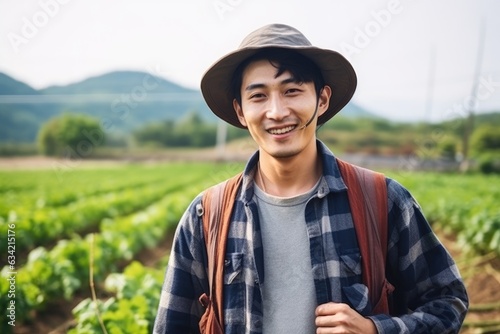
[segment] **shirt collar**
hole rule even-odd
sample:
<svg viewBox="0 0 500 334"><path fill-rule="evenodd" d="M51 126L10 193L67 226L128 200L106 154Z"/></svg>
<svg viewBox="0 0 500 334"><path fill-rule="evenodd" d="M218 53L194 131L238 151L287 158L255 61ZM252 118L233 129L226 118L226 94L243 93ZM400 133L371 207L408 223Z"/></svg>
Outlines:
<svg viewBox="0 0 500 334"><path fill-rule="evenodd" d="M322 160L323 168L323 177L318 187L318 197L322 198L330 192L336 192L345 191L347 188L341 176L339 168L335 157L328 147L324 143L317 139L317 147L320 159ZM256 167L259 160L259 151L256 151L248 161L244 171L242 185L242 190L240 194L240 198L244 203L248 203L252 200L254 192L253 186L254 182L254 176L256 171Z"/></svg>

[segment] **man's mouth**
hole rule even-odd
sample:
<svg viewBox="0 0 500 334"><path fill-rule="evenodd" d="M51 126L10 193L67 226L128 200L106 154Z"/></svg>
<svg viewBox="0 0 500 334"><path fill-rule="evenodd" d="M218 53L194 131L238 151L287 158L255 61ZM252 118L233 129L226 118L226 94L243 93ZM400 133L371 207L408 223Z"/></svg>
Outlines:
<svg viewBox="0 0 500 334"><path fill-rule="evenodd" d="M282 128L269 129L268 132L271 134L275 135L279 135L287 133L293 131L296 127L294 124L293 126L289 126Z"/></svg>

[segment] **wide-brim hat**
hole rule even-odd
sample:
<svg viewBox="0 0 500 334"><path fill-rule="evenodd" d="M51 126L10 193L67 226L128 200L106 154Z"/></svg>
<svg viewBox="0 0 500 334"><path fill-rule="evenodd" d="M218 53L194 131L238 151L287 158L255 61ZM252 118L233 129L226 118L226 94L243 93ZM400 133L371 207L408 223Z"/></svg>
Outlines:
<svg viewBox="0 0 500 334"><path fill-rule="evenodd" d="M354 70L349 61L336 51L314 47L304 35L295 28L282 24L272 24L263 27L249 34L235 51L228 54L216 61L204 74L201 81L201 91L207 104L214 114L228 123L240 128L245 128L239 121L233 106L233 88L231 87L233 74L237 68L243 61L263 48L280 48L293 50L309 58L317 65L321 72L326 85L331 86L332 94L328 109L318 119L318 125L325 123L342 109L350 100L355 91L357 84L357 78Z"/></svg>

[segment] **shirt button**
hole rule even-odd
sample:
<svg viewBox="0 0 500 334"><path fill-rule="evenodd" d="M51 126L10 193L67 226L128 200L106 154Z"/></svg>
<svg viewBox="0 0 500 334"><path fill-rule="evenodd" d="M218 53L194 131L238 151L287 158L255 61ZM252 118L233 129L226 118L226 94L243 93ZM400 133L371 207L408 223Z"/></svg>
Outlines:
<svg viewBox="0 0 500 334"><path fill-rule="evenodd" d="M258 279L255 279L254 282L254 284L258 286L260 283Z"/></svg>

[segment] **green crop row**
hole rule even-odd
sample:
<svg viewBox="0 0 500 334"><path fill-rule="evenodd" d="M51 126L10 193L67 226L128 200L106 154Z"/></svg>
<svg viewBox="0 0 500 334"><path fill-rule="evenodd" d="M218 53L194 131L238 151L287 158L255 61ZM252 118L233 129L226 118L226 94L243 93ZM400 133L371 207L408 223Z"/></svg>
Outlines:
<svg viewBox="0 0 500 334"><path fill-rule="evenodd" d="M94 187L101 184L105 187L113 187L114 184L122 184L129 179L133 179L137 180L141 179L146 180L150 177L155 178L169 172L179 172L186 168L187 164L183 163L171 163L167 164L144 165L138 164L124 164L109 166L90 168L80 168L76 165L74 168L62 169L44 169L22 170L0 170L0 193L11 191L23 192L28 191L30 192L35 191L43 193L48 189L74 186L85 189Z"/></svg>
<svg viewBox="0 0 500 334"><path fill-rule="evenodd" d="M203 177L198 174L191 174L166 182L160 182L136 189L131 188L118 192L107 193L102 195L83 198L66 206L54 208L50 207L31 211L29 207L21 208L19 212L12 211L5 223L0 216L0 235L7 235L8 225L15 224L15 230L18 237L16 243L16 251L20 252L39 245L44 245L53 240L66 237L94 226L102 219L122 216L139 210L162 197L167 193L180 189L191 183L197 182Z"/></svg>
<svg viewBox="0 0 500 334"><path fill-rule="evenodd" d="M455 232L460 247L467 251L472 251L483 254L490 252L494 252L500 256L500 212L492 206L488 208L480 206L476 206L470 203L464 203L454 202L446 203L442 200L429 206L429 219L437 224L442 228L449 232ZM491 205L499 205L492 202ZM499 198L496 203L500 202Z"/></svg>
<svg viewBox="0 0 500 334"><path fill-rule="evenodd" d="M7 218L10 211L17 211L37 210L42 208L63 206L87 197L122 191L126 189L139 188L152 183L167 182L176 179L178 175L202 175L206 167L200 164L196 166L184 164L170 164L166 165L140 166L135 165L118 167L111 169L80 169L69 172L60 180L57 173L51 170L31 171L0 171L0 188L4 188L4 192L0 192L2 199L0 203L0 217ZM9 185L11 182L18 186Z"/></svg>
<svg viewBox="0 0 500 334"><path fill-rule="evenodd" d="M29 209L34 210L50 207L55 208L66 205L79 200L92 196L100 195L112 192L117 192L129 189L145 187L149 184L160 182L162 178L132 179L122 180L115 182L110 182L91 187L79 187L74 185L62 186L52 188L52 192L48 192L49 189L26 191L19 192L13 191L9 191L2 194L3 201L0 205L0 216L7 217L11 211L17 211Z"/></svg>
<svg viewBox="0 0 500 334"><path fill-rule="evenodd" d="M428 220L448 232L456 234L459 244L462 249L479 253L495 252L500 257L500 176L486 175L473 174L467 175L455 174L414 173L401 176L397 179L409 189L421 206Z"/></svg>
<svg viewBox="0 0 500 334"><path fill-rule="evenodd" d="M181 191L171 194L140 212L129 216L112 219L107 219L102 222L100 233L96 234L91 234L84 238L76 236L69 240L60 240L54 248L49 251L42 247L37 248L30 252L26 264L18 270L15 276L16 285L15 298L17 321L21 321L34 310L44 309L49 301L54 301L62 297L69 299L78 291L88 284L90 256L92 249L94 256L94 276L97 281L105 279L105 275L115 270L119 261L129 260L142 249L156 245L165 235L168 229L173 229L190 201L200 190L197 186L185 188ZM1 272L0 287L0 307L5 310L13 299L8 294L9 284L8 279L10 270L6 265ZM2 328L2 332L6 332L9 328L4 321L6 328Z"/></svg>
<svg viewBox="0 0 500 334"><path fill-rule="evenodd" d="M151 333L158 305L164 273L164 269L147 268L135 261L126 267L123 273L114 273L108 276L105 281L105 290L116 295L104 301L87 298L77 305L73 310L78 324L68 334L92 334L102 332L103 325L108 333L139 334L146 334Z"/></svg>

